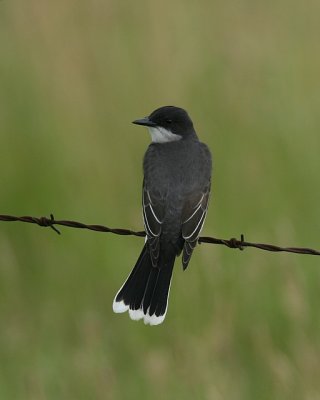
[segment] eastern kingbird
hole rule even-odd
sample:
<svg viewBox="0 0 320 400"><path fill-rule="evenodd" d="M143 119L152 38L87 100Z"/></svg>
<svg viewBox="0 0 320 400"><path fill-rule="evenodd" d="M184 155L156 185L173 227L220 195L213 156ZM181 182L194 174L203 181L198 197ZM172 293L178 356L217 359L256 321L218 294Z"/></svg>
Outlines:
<svg viewBox="0 0 320 400"><path fill-rule="evenodd" d="M157 325L163 322L166 314L170 285L175 258L182 253L182 267L186 269L196 244L205 219L208 206L210 189L212 164L210 151L207 146L199 141L191 120L186 111L180 107L166 106L155 110L147 117L133 121L134 124L146 126L149 130L152 140L145 154L143 164L144 175L142 195L143 218L146 235L145 244L138 260L131 273L115 297L113 304L113 310L117 313L128 311L131 319L136 320L144 319L145 324Z"/></svg>

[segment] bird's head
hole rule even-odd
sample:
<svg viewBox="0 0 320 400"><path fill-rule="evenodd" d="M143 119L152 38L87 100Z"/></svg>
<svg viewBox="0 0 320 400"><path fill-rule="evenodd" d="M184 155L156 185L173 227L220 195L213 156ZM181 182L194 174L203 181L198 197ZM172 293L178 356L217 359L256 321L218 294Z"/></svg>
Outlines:
<svg viewBox="0 0 320 400"><path fill-rule="evenodd" d="M148 116L144 118L133 121L134 124L146 126L148 127L152 138L152 141L156 143L164 143L178 140L195 135L193 124L188 114L184 109L172 106L165 106L155 110Z"/></svg>

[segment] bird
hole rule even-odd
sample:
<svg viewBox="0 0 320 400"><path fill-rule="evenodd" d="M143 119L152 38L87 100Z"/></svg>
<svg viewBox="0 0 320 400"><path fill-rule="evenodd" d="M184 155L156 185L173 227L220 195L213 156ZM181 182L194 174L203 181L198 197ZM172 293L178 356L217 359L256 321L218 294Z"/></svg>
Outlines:
<svg viewBox="0 0 320 400"><path fill-rule="evenodd" d="M140 125L148 128L152 142L148 147L143 160L143 170L144 174L142 192L142 206L144 226L146 234L144 247L132 271L116 295L113 302L113 312L118 313L128 312L132 320L144 320L145 325L160 325L164 320L167 312L169 292L175 259L182 254L182 266L184 270L188 267L193 251L197 244L207 213L211 188L212 158L209 148L199 140L191 119L185 109L173 106L164 106L155 110L148 116L141 119L134 120L133 124Z"/></svg>

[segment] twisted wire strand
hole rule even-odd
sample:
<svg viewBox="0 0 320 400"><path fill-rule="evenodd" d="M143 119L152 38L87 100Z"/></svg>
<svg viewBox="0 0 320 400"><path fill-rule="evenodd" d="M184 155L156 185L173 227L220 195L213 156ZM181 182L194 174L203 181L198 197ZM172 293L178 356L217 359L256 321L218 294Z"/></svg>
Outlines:
<svg viewBox="0 0 320 400"><path fill-rule="evenodd" d="M0 215L0 221L13 222L18 221L28 223L36 224L42 227L49 227L59 234L61 233L56 226L64 226L72 228L86 229L99 232L110 233L118 235L128 235L141 237L145 237L145 232L119 228L110 228L104 225L90 224L85 224L80 222L68 220L55 220L53 214L50 214L50 218L44 217L21 216L21 217L6 215ZM312 255L320 255L320 251L314 249L301 247L282 247L271 244L246 242L242 233L239 240L235 238L227 239L222 239L204 236L198 238L198 243L202 243L222 245L232 248L242 250L247 247L251 247L266 251L277 252L283 252Z"/></svg>

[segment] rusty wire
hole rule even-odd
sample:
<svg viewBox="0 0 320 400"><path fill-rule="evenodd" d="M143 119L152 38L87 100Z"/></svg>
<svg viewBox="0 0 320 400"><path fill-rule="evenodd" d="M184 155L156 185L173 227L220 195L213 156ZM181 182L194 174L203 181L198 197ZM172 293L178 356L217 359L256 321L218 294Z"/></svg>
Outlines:
<svg viewBox="0 0 320 400"><path fill-rule="evenodd" d="M88 225L80 222L67 220L55 220L53 214L50 214L50 218L44 217L37 217L25 216L19 217L7 215L0 215L0 221L12 222L17 221L28 223L36 224L42 227L51 227L56 233L60 234L60 231L56 227L56 225L82 229L86 229L99 232L112 233L118 235L129 235L141 237L145 236L145 231L136 231L118 228L111 228L101 225ZM220 239L212 237L207 237L203 236L198 238L198 243L203 243L223 245L232 248L243 250L247 247L252 247L267 251L276 252L284 252L313 255L320 255L320 251L309 248L293 247L282 247L269 244L248 242L244 240L244 236L242 233L239 240L235 238L228 239Z"/></svg>

